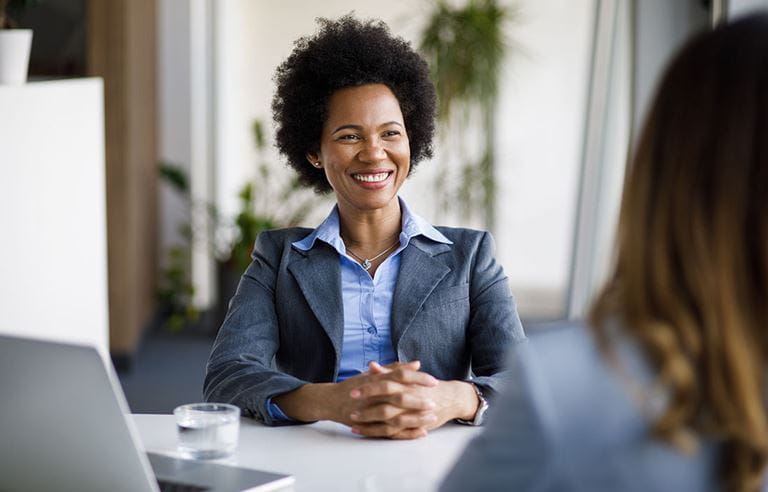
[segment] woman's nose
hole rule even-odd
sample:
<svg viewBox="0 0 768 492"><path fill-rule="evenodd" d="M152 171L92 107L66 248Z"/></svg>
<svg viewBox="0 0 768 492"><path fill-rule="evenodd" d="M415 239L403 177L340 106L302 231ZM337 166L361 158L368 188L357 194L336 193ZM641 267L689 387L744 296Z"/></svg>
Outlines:
<svg viewBox="0 0 768 492"><path fill-rule="evenodd" d="M370 139L365 141L362 149L359 154L359 159L364 162L377 162L386 159L386 153L384 147L379 139Z"/></svg>

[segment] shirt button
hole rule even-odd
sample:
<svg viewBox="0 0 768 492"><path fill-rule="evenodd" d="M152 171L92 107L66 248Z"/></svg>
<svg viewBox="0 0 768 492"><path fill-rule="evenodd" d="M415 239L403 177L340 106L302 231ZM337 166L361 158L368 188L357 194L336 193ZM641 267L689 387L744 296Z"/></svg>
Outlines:
<svg viewBox="0 0 768 492"><path fill-rule="evenodd" d="M377 331L375 327L371 326L369 328L368 326L367 332L372 335L377 333Z"/></svg>

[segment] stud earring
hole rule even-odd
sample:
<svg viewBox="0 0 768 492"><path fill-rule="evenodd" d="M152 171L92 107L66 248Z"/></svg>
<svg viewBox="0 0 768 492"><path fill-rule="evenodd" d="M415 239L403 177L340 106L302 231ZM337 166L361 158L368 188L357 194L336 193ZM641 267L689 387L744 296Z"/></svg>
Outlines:
<svg viewBox="0 0 768 492"><path fill-rule="evenodd" d="M321 166L321 165L320 161L318 161L312 164L317 168L320 168Z"/></svg>

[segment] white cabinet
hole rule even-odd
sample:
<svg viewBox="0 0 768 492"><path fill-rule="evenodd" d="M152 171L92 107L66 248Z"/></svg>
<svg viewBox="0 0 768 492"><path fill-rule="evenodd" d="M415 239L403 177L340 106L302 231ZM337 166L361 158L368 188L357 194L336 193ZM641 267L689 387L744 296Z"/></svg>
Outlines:
<svg viewBox="0 0 768 492"><path fill-rule="evenodd" d="M103 88L102 79L88 78L29 83L22 86L0 86L0 333L95 345L104 357L108 354L108 320L107 255Z"/></svg>

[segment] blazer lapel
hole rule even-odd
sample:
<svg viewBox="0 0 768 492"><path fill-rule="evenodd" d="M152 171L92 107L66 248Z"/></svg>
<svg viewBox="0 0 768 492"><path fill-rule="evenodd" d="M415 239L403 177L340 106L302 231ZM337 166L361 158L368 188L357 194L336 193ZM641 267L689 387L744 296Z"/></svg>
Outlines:
<svg viewBox="0 0 768 492"><path fill-rule="evenodd" d="M302 293L315 316L331 341L336 353L336 364L337 370L341 354L343 331L343 304L341 294L341 280L339 260L337 253L329 246L322 243L318 243L308 251L294 250L300 254L287 267L297 282Z"/></svg>
<svg viewBox="0 0 768 492"><path fill-rule="evenodd" d="M450 246L442 243L435 243L417 236L411 239L410 244L403 250L397 284L394 293L391 318L391 331L393 347L397 350L399 342L423 304L437 285L450 271L449 267L434 256L450 250Z"/></svg>

